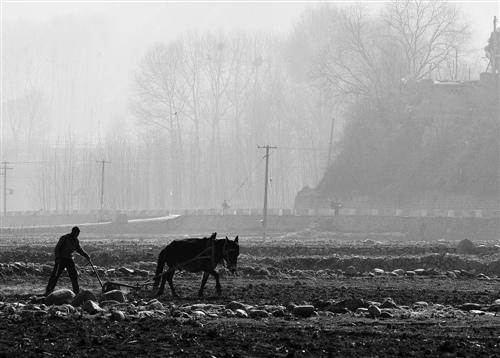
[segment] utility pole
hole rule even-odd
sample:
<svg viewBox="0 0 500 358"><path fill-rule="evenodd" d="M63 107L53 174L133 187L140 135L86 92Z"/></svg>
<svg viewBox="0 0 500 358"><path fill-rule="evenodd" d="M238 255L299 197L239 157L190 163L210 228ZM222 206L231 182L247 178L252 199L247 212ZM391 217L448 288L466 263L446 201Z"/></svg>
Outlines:
<svg viewBox="0 0 500 358"><path fill-rule="evenodd" d="M263 237L264 241L266 239L267 217L267 205L268 187L268 183L269 179L268 179L269 157L269 153L270 149L277 149L277 147L268 145L264 146L258 146L259 149L266 149L266 153L265 156L266 160L265 175L265 181L264 198L263 219L262 224L263 222Z"/></svg>
<svg viewBox="0 0 500 358"><path fill-rule="evenodd" d="M3 161L2 164L2 170L4 171L0 174L4 176L3 185L3 216L7 216L7 170L11 170L14 168L8 166L9 163L7 161Z"/></svg>
<svg viewBox="0 0 500 358"><path fill-rule="evenodd" d="M328 153L327 168L327 170L331 163L332 152L333 146L333 137L334 131L335 119L336 118L332 117L330 134L329 145Z"/></svg>
<svg viewBox="0 0 500 358"><path fill-rule="evenodd" d="M110 164L111 162L109 161L101 160L96 162L99 164L100 162L101 166L101 184L100 203L100 210L101 214L102 214L104 202L104 184L105 164Z"/></svg>

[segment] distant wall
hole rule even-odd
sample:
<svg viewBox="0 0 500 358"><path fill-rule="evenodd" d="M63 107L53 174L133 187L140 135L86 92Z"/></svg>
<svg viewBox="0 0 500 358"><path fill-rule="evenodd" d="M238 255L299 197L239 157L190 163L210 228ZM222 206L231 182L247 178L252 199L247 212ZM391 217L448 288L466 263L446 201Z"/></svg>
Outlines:
<svg viewBox="0 0 500 358"><path fill-rule="evenodd" d="M436 240L440 239L455 240L466 238L473 240L499 240L500 218L470 218L373 216L305 216L283 215L283 216L268 216L268 233L285 232L296 232L311 228L321 231L327 231L345 233L400 233L412 240ZM121 224L117 223L95 224L81 226L83 236L88 233L97 234L168 234L207 235L215 231L222 235L257 235L262 232L261 215L214 215L192 216L187 215L161 221L130 223ZM21 233L25 235L38 235L44 233L51 233L58 235L69 231L72 225L67 226L28 228L0 229L0 236Z"/></svg>

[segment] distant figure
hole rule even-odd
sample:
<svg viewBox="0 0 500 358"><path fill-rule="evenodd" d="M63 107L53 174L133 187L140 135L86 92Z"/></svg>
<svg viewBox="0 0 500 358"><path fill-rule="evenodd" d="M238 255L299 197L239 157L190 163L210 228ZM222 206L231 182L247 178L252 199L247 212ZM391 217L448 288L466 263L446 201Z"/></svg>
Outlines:
<svg viewBox="0 0 500 358"><path fill-rule="evenodd" d="M339 216L341 207L342 207L341 203L340 203L335 200L331 200L330 203L330 208L334 210L334 214L335 216Z"/></svg>
<svg viewBox="0 0 500 358"><path fill-rule="evenodd" d="M225 199L224 200L222 204L222 210L224 216L225 213L230 207Z"/></svg>
<svg viewBox="0 0 500 358"><path fill-rule="evenodd" d="M80 246L78 238L80 231L79 227L73 227L71 233L61 236L55 248L55 265L46 288L46 295L50 294L54 289L61 274L66 269L71 280L73 288L73 292L76 294L79 292L78 277L74 262L71 254L75 251L85 258L90 262L90 257Z"/></svg>

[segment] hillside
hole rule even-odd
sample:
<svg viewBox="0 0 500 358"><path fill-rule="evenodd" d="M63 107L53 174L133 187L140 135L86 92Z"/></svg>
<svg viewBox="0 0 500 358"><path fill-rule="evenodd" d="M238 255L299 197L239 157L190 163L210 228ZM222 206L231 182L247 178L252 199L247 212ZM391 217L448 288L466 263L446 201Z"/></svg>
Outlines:
<svg viewBox="0 0 500 358"><path fill-rule="evenodd" d="M435 82L428 80L405 84L399 92L379 105L366 101L355 103L350 112L349 125L340 146L340 153L316 189L321 198L339 198L345 202L362 196L372 202L400 203L421 201L430 196L432 200L459 197L475 198L479 201L499 203L499 132L499 76L483 72L479 81L455 82Z"/></svg>

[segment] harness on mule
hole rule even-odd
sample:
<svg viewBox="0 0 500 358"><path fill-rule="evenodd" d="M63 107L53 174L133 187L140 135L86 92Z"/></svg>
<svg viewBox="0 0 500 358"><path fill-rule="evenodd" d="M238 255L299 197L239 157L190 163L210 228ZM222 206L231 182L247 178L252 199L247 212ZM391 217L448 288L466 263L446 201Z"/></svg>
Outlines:
<svg viewBox="0 0 500 358"><path fill-rule="evenodd" d="M225 262L227 254L230 250L226 249L227 243L225 239L224 242L222 252L222 257L220 262L216 262L215 255L215 239L212 239L210 245L202 251L196 256L190 259L183 262L177 264L169 268L175 270L180 269L190 263L197 260L210 258L212 266L215 266L220 263L226 268L226 264ZM145 281L144 285L148 284L157 278L162 276L163 272L159 274L152 277ZM210 249L210 254L207 253Z"/></svg>

